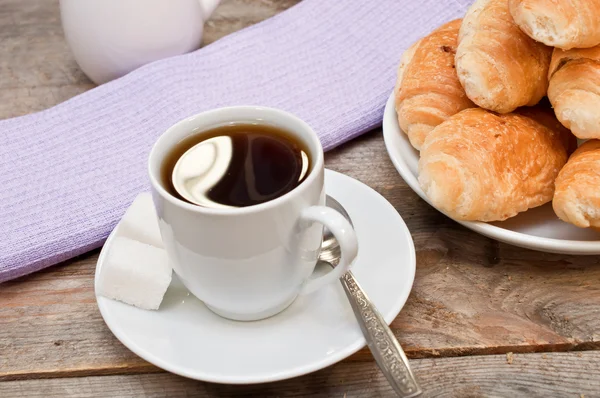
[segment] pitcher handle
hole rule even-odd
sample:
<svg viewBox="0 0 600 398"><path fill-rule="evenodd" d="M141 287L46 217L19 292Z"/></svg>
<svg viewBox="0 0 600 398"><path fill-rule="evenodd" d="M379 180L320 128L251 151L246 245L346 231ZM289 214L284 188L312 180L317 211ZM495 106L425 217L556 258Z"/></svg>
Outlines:
<svg viewBox="0 0 600 398"><path fill-rule="evenodd" d="M204 21L205 22L208 20L219 4L221 0L199 0L200 5L202 10Z"/></svg>

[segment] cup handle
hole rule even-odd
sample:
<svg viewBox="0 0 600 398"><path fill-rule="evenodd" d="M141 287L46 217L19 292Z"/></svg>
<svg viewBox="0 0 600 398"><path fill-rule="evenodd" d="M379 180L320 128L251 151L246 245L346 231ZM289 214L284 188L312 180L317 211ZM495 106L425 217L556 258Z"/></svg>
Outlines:
<svg viewBox="0 0 600 398"><path fill-rule="evenodd" d="M313 292L330 283L340 279L349 269L356 257L358 252L358 243L355 231L350 223L340 213L333 209L325 206L313 206L304 210L301 214L300 219L309 225L313 222L321 223L329 229L338 241L341 251L341 258L339 264L325 275L318 278L307 281L302 288L300 294L308 294Z"/></svg>

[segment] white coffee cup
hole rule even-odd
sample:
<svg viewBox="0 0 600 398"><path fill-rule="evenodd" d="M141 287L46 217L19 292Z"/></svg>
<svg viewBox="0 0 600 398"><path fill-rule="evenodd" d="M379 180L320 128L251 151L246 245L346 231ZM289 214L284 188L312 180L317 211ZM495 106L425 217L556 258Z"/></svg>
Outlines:
<svg viewBox="0 0 600 398"><path fill-rule="evenodd" d="M277 314L291 304L299 294L309 293L337 280L346 272L357 255L358 245L354 230L347 220L333 209L324 206L326 197L324 185L324 154L319 138L309 125L292 114L277 109L249 106L239 106L213 110L182 120L167 130L156 142L149 155L149 174L154 202L164 243L175 272L187 288L214 312L224 317L236 320L257 320ZM161 176L162 162L173 146L184 138L202 131L231 123L257 123L274 125L287 131L307 146L311 162L311 168L306 179L291 191L273 200L256 205L238 208L211 208L198 206L176 198L165 189ZM339 265L325 275L317 278L310 278L318 259L324 224L340 242L342 257Z"/></svg>

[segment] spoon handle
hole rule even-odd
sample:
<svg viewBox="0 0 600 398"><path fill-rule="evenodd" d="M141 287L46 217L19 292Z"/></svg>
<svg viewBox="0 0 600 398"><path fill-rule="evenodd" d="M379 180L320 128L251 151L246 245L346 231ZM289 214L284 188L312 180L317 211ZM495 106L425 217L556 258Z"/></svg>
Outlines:
<svg viewBox="0 0 600 398"><path fill-rule="evenodd" d="M404 398L415 397L421 394L422 392L409 366L407 358L400 345L389 327L379 312L367 296L349 270L342 276L341 281L369 347L378 365L389 382L399 396Z"/></svg>

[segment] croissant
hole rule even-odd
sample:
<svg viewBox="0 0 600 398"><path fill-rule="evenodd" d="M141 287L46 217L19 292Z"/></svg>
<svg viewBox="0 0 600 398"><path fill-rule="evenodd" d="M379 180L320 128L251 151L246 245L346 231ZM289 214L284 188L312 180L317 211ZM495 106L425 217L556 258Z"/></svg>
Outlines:
<svg viewBox="0 0 600 398"><path fill-rule="evenodd" d="M579 48L589 48L600 44L600 0L509 0L510 11L515 21L524 32L537 41L553 47L564 49Z"/></svg>
<svg viewBox="0 0 600 398"><path fill-rule="evenodd" d="M478 106L501 113L508 113L521 106L537 104L546 93L548 82L546 78L551 56L551 48L535 41L525 34L515 23L509 12L507 0L476 0L468 10L459 32L456 60L456 67L459 79L465 90L468 97Z"/></svg>
<svg viewBox="0 0 600 398"><path fill-rule="evenodd" d="M399 124L401 128L408 136L411 143L416 149L420 148L427 135L433 128L461 110L475 106L467 97L458 79L454 64L458 32L461 23L460 19L449 22L414 44L403 54L398 71L398 76L395 89L395 101Z"/></svg>
<svg viewBox="0 0 600 398"><path fill-rule="evenodd" d="M556 116L563 125L568 128L580 139L600 138L600 46L586 49L574 49L565 51L555 48L552 58L549 74L549 80L548 97L555 109Z"/></svg>
<svg viewBox="0 0 600 398"><path fill-rule="evenodd" d="M582 144L573 154L556 179L556 188L553 200L553 208L558 217L564 221L583 228L592 227L600 229L600 140L591 140Z"/></svg>
<svg viewBox="0 0 600 398"><path fill-rule="evenodd" d="M423 145L419 162L419 184L434 206L452 218L459 220L497 221L504 220L530 208L542 205L552 200L555 178L567 160L569 147L574 146L575 138L554 119L550 110L539 107L522 109L514 113L498 114L478 108L464 110L437 127L429 134Z"/></svg>

